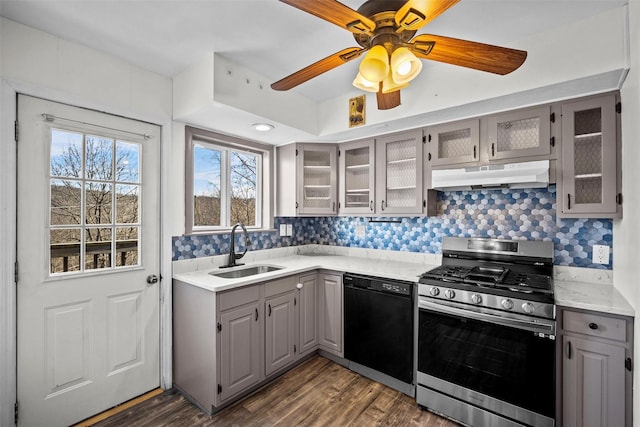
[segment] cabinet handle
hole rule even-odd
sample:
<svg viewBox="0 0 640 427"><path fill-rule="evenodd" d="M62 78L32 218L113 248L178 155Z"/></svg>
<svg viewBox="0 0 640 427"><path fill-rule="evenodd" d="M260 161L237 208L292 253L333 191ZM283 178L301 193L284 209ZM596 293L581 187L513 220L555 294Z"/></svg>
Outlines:
<svg viewBox="0 0 640 427"><path fill-rule="evenodd" d="M372 199L370 202L370 209L373 213L374 209L374 203Z"/></svg>
<svg viewBox="0 0 640 427"><path fill-rule="evenodd" d="M272 305L268 304L268 316L271 317L272 311L271 306Z"/></svg>
<svg viewBox="0 0 640 427"><path fill-rule="evenodd" d="M570 359L572 358L572 346L570 341L568 341L567 344L567 351L566 349L567 358Z"/></svg>
<svg viewBox="0 0 640 427"><path fill-rule="evenodd" d="M494 157L495 155L495 143L492 143L491 148L491 156Z"/></svg>
<svg viewBox="0 0 640 427"><path fill-rule="evenodd" d="M571 208L571 195L569 194L567 194L567 209L570 210Z"/></svg>
<svg viewBox="0 0 640 427"><path fill-rule="evenodd" d="M384 211L384 203L385 203L383 199L381 202L381 210Z"/></svg>
<svg viewBox="0 0 640 427"><path fill-rule="evenodd" d="M335 212L335 207L336 203L334 201L332 204L332 212Z"/></svg>
<svg viewBox="0 0 640 427"><path fill-rule="evenodd" d="M474 145L473 150L473 157L475 160L477 153L477 146Z"/></svg>
<svg viewBox="0 0 640 427"><path fill-rule="evenodd" d="M598 324L592 322L588 324L588 327L593 330L597 330L598 328Z"/></svg>
<svg viewBox="0 0 640 427"><path fill-rule="evenodd" d="M255 321L258 321L259 315L258 309L256 307L255 312Z"/></svg>

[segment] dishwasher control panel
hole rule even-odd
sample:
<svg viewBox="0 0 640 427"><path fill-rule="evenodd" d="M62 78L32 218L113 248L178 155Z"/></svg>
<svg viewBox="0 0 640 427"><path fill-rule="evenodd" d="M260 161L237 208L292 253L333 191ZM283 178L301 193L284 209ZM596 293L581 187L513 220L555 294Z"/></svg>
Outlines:
<svg viewBox="0 0 640 427"><path fill-rule="evenodd" d="M413 291L416 285L415 283L403 281L399 281L376 277L350 274L346 273L343 278L343 282L345 286L362 289L366 289L375 291L412 297L414 292Z"/></svg>

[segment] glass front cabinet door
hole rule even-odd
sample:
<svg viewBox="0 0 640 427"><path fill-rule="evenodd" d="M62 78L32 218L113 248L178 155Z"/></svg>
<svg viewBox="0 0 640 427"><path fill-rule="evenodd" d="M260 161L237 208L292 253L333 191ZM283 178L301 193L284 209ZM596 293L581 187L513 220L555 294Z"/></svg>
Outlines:
<svg viewBox="0 0 640 427"><path fill-rule="evenodd" d="M550 105L523 110L515 111L489 117L488 122L488 134L487 147L489 160L494 160L538 156L548 156L551 152L551 123L550 118L551 114Z"/></svg>
<svg viewBox="0 0 640 427"><path fill-rule="evenodd" d="M366 139L368 140L357 141L340 144L339 149L339 175L340 197L339 209L340 213L351 214L373 214L375 210L374 187L375 170L374 163L374 139Z"/></svg>
<svg viewBox="0 0 640 427"><path fill-rule="evenodd" d="M427 158L432 167L439 166L445 166L462 163L470 163L479 161L479 119L474 119L461 122L456 122L439 125L428 128L426 132L427 146L428 151Z"/></svg>
<svg viewBox="0 0 640 427"><path fill-rule="evenodd" d="M614 217L619 216L618 202L620 201L617 189L617 148L616 99L614 94L562 104L562 159L561 163L562 179L562 187L558 194L558 203L562 208L558 216L582 215L586 217Z"/></svg>
<svg viewBox="0 0 640 427"><path fill-rule="evenodd" d="M421 214L423 205L422 155L423 151L422 130L413 130L396 134L381 137L376 140L376 211L378 215L409 214Z"/></svg>
<svg viewBox="0 0 640 427"><path fill-rule="evenodd" d="M333 215L337 213L337 150L334 144L298 144L297 162L298 182L298 214L321 214Z"/></svg>

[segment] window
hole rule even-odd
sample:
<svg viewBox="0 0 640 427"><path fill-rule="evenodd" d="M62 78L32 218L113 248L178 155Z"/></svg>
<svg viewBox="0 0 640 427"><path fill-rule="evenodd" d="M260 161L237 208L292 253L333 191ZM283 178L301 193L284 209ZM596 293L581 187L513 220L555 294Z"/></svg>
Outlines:
<svg viewBox="0 0 640 427"><path fill-rule="evenodd" d="M230 229L235 223L241 222L248 228L258 229L268 223L270 215L269 203L265 201L265 190L270 184L268 163L272 157L272 147L253 142L198 129L187 127L186 132L186 226L186 233L226 230Z"/></svg>
<svg viewBox="0 0 640 427"><path fill-rule="evenodd" d="M50 231L49 236L50 252L50 274L123 268L139 265L139 249L140 227L139 217L141 188L139 169L141 150L140 144L98 135L53 128L50 132Z"/></svg>

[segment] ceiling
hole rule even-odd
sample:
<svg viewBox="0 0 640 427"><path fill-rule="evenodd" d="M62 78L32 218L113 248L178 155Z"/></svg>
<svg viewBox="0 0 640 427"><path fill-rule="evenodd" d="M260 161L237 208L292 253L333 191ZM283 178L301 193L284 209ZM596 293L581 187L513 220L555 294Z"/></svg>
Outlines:
<svg viewBox="0 0 640 427"><path fill-rule="evenodd" d="M7 18L121 58L142 68L171 78L214 52L239 65L255 71L274 81L346 47L358 46L350 33L330 23L275 0L39 0L0 0L0 14ZM516 40L621 6L625 0L463 0L419 31L505 46ZM359 61L352 61L292 89L318 103L354 90L351 85ZM357 9L363 0L344 0L347 6ZM432 66L428 61L422 61L425 67Z"/></svg>

